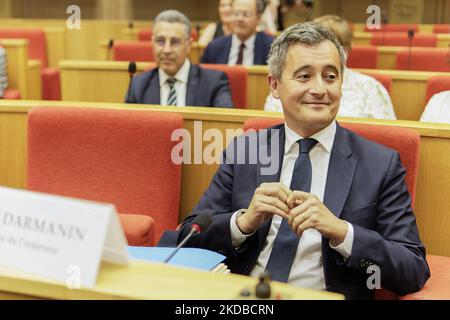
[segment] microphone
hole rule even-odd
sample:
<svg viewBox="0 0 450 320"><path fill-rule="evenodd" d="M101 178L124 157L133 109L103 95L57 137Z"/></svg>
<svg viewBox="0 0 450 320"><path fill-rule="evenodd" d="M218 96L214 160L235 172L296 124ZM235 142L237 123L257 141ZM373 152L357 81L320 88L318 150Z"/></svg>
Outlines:
<svg viewBox="0 0 450 320"><path fill-rule="evenodd" d="M133 29L134 28L134 24L133 21L129 21L128 26L129 29Z"/></svg>
<svg viewBox="0 0 450 320"><path fill-rule="evenodd" d="M409 29L407 33L408 35L408 39L409 41L408 46L409 50L408 57L408 70L411 70L411 57L412 43L415 33L413 29Z"/></svg>
<svg viewBox="0 0 450 320"><path fill-rule="evenodd" d="M185 244L193 235L198 234L204 231L209 227L212 222L212 218L210 214L205 213L201 213L195 217L192 223L191 229L189 233L183 240L169 256L165 259L163 263L167 264L179 250L181 248L185 245Z"/></svg>
<svg viewBox="0 0 450 320"><path fill-rule="evenodd" d="M106 60L111 60L111 52L114 45L114 39L110 38L112 39L109 39L107 47L107 56Z"/></svg>
<svg viewBox="0 0 450 320"><path fill-rule="evenodd" d="M128 67L128 71L130 78L128 89L127 100L126 102L129 103L130 99L132 83L133 77L136 72L137 68L136 63L133 61L129 63Z"/></svg>

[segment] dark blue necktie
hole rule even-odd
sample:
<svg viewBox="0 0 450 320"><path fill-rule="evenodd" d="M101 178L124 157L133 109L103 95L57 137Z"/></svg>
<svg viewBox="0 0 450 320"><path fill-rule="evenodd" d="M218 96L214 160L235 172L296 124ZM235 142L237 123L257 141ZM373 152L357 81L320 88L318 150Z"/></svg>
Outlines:
<svg viewBox="0 0 450 320"><path fill-rule="evenodd" d="M289 276L298 246L299 238L289 227L287 219L283 219L278 232L265 270L270 272L272 280L284 282L288 281ZM310 192L312 176L312 169L309 154L310 151L317 142L316 139L308 138L299 140L300 152L298 158L296 159L290 188L292 191L297 190L306 192Z"/></svg>

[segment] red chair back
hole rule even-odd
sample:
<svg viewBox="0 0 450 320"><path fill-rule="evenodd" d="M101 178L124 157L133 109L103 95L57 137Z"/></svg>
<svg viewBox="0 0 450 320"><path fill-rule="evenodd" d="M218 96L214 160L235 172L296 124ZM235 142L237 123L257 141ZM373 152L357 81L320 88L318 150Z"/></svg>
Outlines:
<svg viewBox="0 0 450 320"><path fill-rule="evenodd" d="M27 187L31 190L115 204L118 212L122 213L148 215L154 217L156 242L164 230L176 228L178 222L181 181L181 165L174 164L171 158L171 152L176 143L171 141L171 135L175 129L183 128L183 118L179 114L130 110L71 108L56 108L43 107L32 109L28 115L28 140Z"/></svg>
<svg viewBox="0 0 450 320"><path fill-rule="evenodd" d="M3 100L4 99L9 99L16 100L21 99L21 94L19 90L15 89L6 89L4 92Z"/></svg>
<svg viewBox="0 0 450 320"><path fill-rule="evenodd" d="M396 32L382 33L376 32L372 34L371 45L378 46L409 46L410 40L409 40L407 32L398 33ZM436 47L437 39L435 34L422 34L418 33L414 35L411 43L413 47Z"/></svg>
<svg viewBox="0 0 450 320"><path fill-rule="evenodd" d="M138 35L138 41L151 41L152 35L152 30L146 29L142 29L144 30L139 30ZM197 30L193 28L192 30L191 28L191 35L194 41L197 41L198 39L198 34Z"/></svg>
<svg viewBox="0 0 450 320"><path fill-rule="evenodd" d="M378 51L376 46L370 46L356 45L351 47L348 57L347 66L351 68L358 68L377 69L378 55Z"/></svg>
<svg viewBox="0 0 450 320"><path fill-rule="evenodd" d="M201 67L217 70L225 72L229 80L232 97L233 103L235 107L243 109L247 108L247 89L248 73L246 68L242 66L232 66L216 64L202 64Z"/></svg>
<svg viewBox="0 0 450 320"><path fill-rule="evenodd" d="M402 50L397 53L396 62L396 70L408 70L427 71L450 72L449 55L448 50L444 48L413 48L410 54L409 49Z"/></svg>
<svg viewBox="0 0 450 320"><path fill-rule="evenodd" d="M380 29L370 29L366 26L364 30L366 32L407 32L410 30L414 30L412 31L417 32L419 31L418 26L417 24L384 24L386 25L382 25Z"/></svg>
<svg viewBox="0 0 450 320"><path fill-rule="evenodd" d="M48 65L47 47L46 40L46 36L44 31L40 29L22 29L4 28L0 28L0 38L15 39L27 39L29 42L29 58L31 59L40 60L42 64L42 68L46 68Z"/></svg>
<svg viewBox="0 0 450 320"><path fill-rule="evenodd" d="M412 199L412 205L414 205L419 159L419 151L420 137L418 133L411 129L380 125L371 125L355 123L344 123L340 122L341 126L355 132L360 135L370 140L393 149L399 152L401 160L407 172L405 180ZM246 121L244 125L244 131L251 129L257 130L271 127L284 122L284 119L264 118L251 118Z"/></svg>
<svg viewBox="0 0 450 320"><path fill-rule="evenodd" d="M150 42L142 42L136 41L132 42L118 41L113 44L113 61L124 61L147 62L151 62L155 61L152 45Z"/></svg>
<svg viewBox="0 0 450 320"><path fill-rule="evenodd" d="M368 72L365 72L363 73L374 78L378 81L385 87L389 94L391 93L392 83L392 77L388 75L381 74Z"/></svg>
<svg viewBox="0 0 450 320"><path fill-rule="evenodd" d="M450 33L450 24L435 24L433 28L433 33Z"/></svg>
<svg viewBox="0 0 450 320"><path fill-rule="evenodd" d="M450 90L450 76L446 75L436 75L438 76L434 76L430 77L427 81L426 98L426 103L429 103L428 102L433 95L440 92Z"/></svg>

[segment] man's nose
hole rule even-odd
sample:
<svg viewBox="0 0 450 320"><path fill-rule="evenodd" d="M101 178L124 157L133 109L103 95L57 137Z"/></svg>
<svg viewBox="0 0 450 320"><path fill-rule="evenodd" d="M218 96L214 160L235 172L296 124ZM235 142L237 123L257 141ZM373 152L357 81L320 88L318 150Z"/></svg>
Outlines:
<svg viewBox="0 0 450 320"><path fill-rule="evenodd" d="M316 77L310 82L311 84L311 86L309 90L310 93L316 95L323 95L327 92L326 91L325 83L322 77L320 76L321 77Z"/></svg>
<svg viewBox="0 0 450 320"><path fill-rule="evenodd" d="M172 47L170 41L166 41L163 47L163 52L170 52L172 51Z"/></svg>

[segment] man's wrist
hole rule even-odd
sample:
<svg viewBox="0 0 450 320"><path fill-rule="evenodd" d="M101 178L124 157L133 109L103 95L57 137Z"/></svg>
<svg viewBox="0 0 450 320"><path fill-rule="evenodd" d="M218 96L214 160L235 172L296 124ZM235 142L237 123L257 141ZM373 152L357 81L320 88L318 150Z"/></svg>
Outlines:
<svg viewBox="0 0 450 320"><path fill-rule="evenodd" d="M348 224L343 220L339 220L339 222L336 231L336 236L332 238L330 238L329 242L332 247L336 247L343 243L346 237L348 230Z"/></svg>
<svg viewBox="0 0 450 320"><path fill-rule="evenodd" d="M238 212L236 219L236 224L238 228L244 235L248 235L254 233L254 231L247 227L245 223L245 219L244 214L245 214L247 210L240 210L242 211Z"/></svg>

